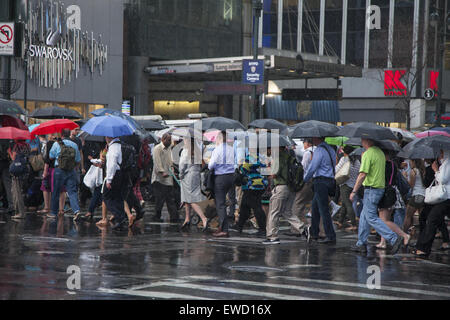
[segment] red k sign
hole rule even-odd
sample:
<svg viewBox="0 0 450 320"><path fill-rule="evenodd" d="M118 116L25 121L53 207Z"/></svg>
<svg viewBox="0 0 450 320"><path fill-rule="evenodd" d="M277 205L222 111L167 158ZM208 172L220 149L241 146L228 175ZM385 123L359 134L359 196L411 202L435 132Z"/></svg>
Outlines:
<svg viewBox="0 0 450 320"><path fill-rule="evenodd" d="M406 70L386 70L385 72L384 87L384 95L387 96L406 96L407 94L407 89L405 85L403 84L401 80L404 75L406 72Z"/></svg>

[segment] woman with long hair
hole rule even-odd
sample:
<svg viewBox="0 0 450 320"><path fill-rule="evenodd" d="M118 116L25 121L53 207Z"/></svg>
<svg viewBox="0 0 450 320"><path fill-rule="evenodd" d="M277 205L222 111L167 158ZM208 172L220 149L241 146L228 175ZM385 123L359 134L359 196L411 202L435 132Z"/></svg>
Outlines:
<svg viewBox="0 0 450 320"><path fill-rule="evenodd" d="M406 213L403 225L403 231L408 232L413 223L413 216L416 211L420 211L424 208L425 190L424 183L423 183L425 175L425 167L423 159L415 159L410 161L410 165L411 169L409 177L408 182L412 189L411 197L407 204Z"/></svg>
<svg viewBox="0 0 450 320"><path fill-rule="evenodd" d="M197 145L197 141L193 139L184 138L184 147L181 156L179 166L179 175L181 182L181 201L185 206L185 220L180 230L187 230L190 225L190 214L192 209L197 213L202 220L203 224L203 232L207 231L209 222L198 203L207 199L202 193L201 188L201 178L202 152L201 148Z"/></svg>

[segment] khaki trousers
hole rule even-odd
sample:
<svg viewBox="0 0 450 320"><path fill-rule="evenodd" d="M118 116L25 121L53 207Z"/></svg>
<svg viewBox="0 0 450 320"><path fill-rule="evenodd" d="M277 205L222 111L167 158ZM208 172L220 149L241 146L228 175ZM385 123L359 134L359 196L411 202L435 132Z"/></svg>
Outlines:
<svg viewBox="0 0 450 320"><path fill-rule="evenodd" d="M285 185L277 185L272 191L272 195L270 199L269 212L267 219L267 224L266 228L267 238L272 240L278 237L280 214L289 222L291 226L297 233L301 233L303 231L304 223L300 221L298 217L294 214L292 209L295 198L295 193L289 190L289 188Z"/></svg>
<svg viewBox="0 0 450 320"><path fill-rule="evenodd" d="M294 203L293 210L296 215L301 221L305 223L306 221L306 215L311 208L312 199L314 194L312 188L312 182L307 182L299 192L297 192L295 198Z"/></svg>
<svg viewBox="0 0 450 320"><path fill-rule="evenodd" d="M23 197L22 192L22 182L19 178L15 177L12 177L12 188L13 206L16 215L25 215L25 209Z"/></svg>

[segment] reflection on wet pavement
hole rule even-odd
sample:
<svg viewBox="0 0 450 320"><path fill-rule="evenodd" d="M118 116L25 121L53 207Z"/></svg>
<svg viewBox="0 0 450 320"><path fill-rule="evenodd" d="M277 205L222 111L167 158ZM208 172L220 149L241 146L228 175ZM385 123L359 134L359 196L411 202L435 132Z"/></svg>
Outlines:
<svg viewBox="0 0 450 320"><path fill-rule="evenodd" d="M192 225L190 232L180 232L177 224L147 222L149 214L132 229L116 232L107 227L99 229L94 223L83 222L75 224L70 216L56 220L29 214L24 221L12 221L9 216L0 216L0 299L241 299L281 299L285 300L308 299L450 299L450 256L448 252L434 251L428 260L418 259L405 251L395 255L380 251L372 252L365 256L351 252L348 247L355 242L357 235L338 231L338 245L328 246L306 243L304 239L281 236L282 244L264 247L251 229L240 235L232 232L230 238L214 239ZM381 272L380 289L369 289L367 285L371 274L367 269L371 266L377 266ZM68 279L72 274L66 272L69 266L80 267L80 289L68 288ZM280 229L287 231L289 227L285 225ZM436 240L435 246L440 245L440 240Z"/></svg>

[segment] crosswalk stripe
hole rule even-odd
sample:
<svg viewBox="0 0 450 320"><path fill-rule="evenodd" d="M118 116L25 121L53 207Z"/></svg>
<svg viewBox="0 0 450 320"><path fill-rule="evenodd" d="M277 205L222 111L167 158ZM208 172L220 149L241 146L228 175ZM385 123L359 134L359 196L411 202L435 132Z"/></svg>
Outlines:
<svg viewBox="0 0 450 320"><path fill-rule="evenodd" d="M99 291L104 293L117 294L145 297L148 298L171 299L176 299L199 300L214 300L206 297L201 297L197 296L180 294L168 292L152 291L141 291L135 290L117 289L113 289L99 288Z"/></svg>
<svg viewBox="0 0 450 320"><path fill-rule="evenodd" d="M345 282L333 281L324 280L310 279L304 279L292 277L282 276L273 276L269 278L280 278L293 281L302 282L318 283L325 284L337 285L341 286L354 287L363 288L367 289L367 286L364 284ZM445 297L450 297L450 294L442 292L431 291L415 289L395 287L389 286L384 286L382 285L380 290L384 290L389 291L405 293L411 294L412 293L416 294L429 295Z"/></svg>
<svg viewBox="0 0 450 320"><path fill-rule="evenodd" d="M250 281L240 280L219 280L222 282L231 283L244 284L254 286L260 286L273 288L297 290L318 293L322 293L336 295L340 295L354 297L372 299L397 300L408 300L407 298L391 297L392 296L372 294L362 293L358 292L358 293L351 292L339 290L327 289L318 288L293 285L278 284L272 283L267 283ZM189 279L196 279L196 276L190 276ZM205 280L205 277L199 277L198 280Z"/></svg>
<svg viewBox="0 0 450 320"><path fill-rule="evenodd" d="M273 293L267 293L259 291L248 290L232 288L220 287L213 286L207 285L201 285L190 283L167 283L166 286L184 288L201 290L215 292L220 292L224 293L245 295L252 296L256 296L268 298L272 299L289 300L316 300L308 297L288 295Z"/></svg>

